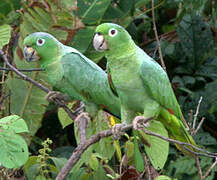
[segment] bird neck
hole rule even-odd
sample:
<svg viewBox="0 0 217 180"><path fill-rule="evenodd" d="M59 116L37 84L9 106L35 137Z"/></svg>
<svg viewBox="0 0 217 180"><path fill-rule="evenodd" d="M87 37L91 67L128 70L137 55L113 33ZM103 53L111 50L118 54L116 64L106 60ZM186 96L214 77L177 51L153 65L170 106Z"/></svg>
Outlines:
<svg viewBox="0 0 217 180"><path fill-rule="evenodd" d="M134 54L136 51L136 46L137 48L136 44L132 41L128 41L130 42L124 44L124 43L115 48L112 48L112 47L107 51L105 51L105 55L109 63L109 61L111 61L119 59L122 59L122 57L125 57L129 55Z"/></svg>
<svg viewBox="0 0 217 180"><path fill-rule="evenodd" d="M111 51L111 53L106 54L107 61L109 65L116 69L117 67L117 69L122 67L126 67L132 63L131 61L133 61L134 64L136 60L133 58L130 57L134 56L137 50L137 48L136 44L132 41L132 43L116 49L117 50Z"/></svg>
<svg viewBox="0 0 217 180"><path fill-rule="evenodd" d="M46 69L48 65L55 63L55 61L57 61L61 58L63 50L63 46L59 45L61 46L57 46L51 50L47 50L46 55L41 57L40 60L40 66L45 69Z"/></svg>

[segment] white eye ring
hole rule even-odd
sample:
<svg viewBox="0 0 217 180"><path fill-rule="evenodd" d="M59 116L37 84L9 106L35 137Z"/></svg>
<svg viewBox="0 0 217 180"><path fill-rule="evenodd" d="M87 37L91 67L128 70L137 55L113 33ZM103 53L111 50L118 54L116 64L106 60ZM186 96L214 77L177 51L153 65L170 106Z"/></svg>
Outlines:
<svg viewBox="0 0 217 180"><path fill-rule="evenodd" d="M45 43L45 39L39 38L36 43L38 45L36 46L41 46Z"/></svg>
<svg viewBox="0 0 217 180"><path fill-rule="evenodd" d="M116 29L112 28L111 28L108 33L109 36L112 37L116 36L118 32Z"/></svg>

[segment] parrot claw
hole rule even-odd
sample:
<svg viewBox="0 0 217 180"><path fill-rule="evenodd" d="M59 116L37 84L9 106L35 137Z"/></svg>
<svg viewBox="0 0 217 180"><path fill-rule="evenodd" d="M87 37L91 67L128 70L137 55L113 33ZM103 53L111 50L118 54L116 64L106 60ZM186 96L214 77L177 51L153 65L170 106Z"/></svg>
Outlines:
<svg viewBox="0 0 217 180"><path fill-rule="evenodd" d="M122 135L125 133L121 131L123 124L119 123L117 124L116 124L112 127L111 131L112 129L112 135L113 133L112 137L115 141L116 140L120 139L121 135Z"/></svg>
<svg viewBox="0 0 217 180"><path fill-rule="evenodd" d="M45 97L47 101L51 102L55 100L53 99L57 99L56 98L60 100L65 100L66 98L63 94L57 91L51 91L45 96L47 97Z"/></svg>
<svg viewBox="0 0 217 180"><path fill-rule="evenodd" d="M76 117L74 121L77 125L78 127L80 123L82 118L86 120L87 121L86 124L89 124L90 120L89 114L87 112L83 112L81 113Z"/></svg>
<svg viewBox="0 0 217 180"><path fill-rule="evenodd" d="M142 128L146 127L146 128L150 126L149 120L148 122L144 122L148 119L143 116L136 116L133 121L133 128L136 130L142 129Z"/></svg>

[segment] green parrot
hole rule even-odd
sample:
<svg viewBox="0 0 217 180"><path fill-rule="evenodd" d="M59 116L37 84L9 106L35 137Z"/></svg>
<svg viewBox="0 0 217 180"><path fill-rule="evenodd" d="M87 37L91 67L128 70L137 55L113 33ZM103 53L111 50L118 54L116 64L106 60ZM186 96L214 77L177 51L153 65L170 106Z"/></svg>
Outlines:
<svg viewBox="0 0 217 180"><path fill-rule="evenodd" d="M170 137L177 140L195 145L197 145L186 129L182 121L183 116L167 75L163 68L134 43L131 37L125 29L117 24L109 23L105 23L98 26L95 31L95 35L93 41L94 48L98 51L104 51L107 59L107 68L109 81L112 86L114 91L117 92L121 102L121 121L125 123L130 123L133 121L134 127L138 127L134 124L142 118L143 119L153 117L157 120L161 121L167 130ZM188 152L183 146L176 144L177 148L186 154L193 156L193 154ZM137 116L140 114L144 116Z"/></svg>
<svg viewBox="0 0 217 180"><path fill-rule="evenodd" d="M38 60L41 67L44 68L48 76L48 78L52 86L53 86L62 93L66 94L72 99L81 100L85 105L86 110L90 115L90 116L94 118L99 109L103 109L114 115L118 117L120 116L120 101L118 97L114 94L110 88L108 81L107 74L97 65L75 49L64 45L51 35L47 33L43 32L37 32L31 34L24 39L24 56L27 61L34 61Z"/></svg>

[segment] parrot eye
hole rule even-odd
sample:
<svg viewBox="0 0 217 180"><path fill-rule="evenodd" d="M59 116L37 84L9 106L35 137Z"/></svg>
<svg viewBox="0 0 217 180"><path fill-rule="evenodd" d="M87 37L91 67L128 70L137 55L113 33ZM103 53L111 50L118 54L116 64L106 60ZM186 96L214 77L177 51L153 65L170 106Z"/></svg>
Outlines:
<svg viewBox="0 0 217 180"><path fill-rule="evenodd" d="M111 37L113 37L117 35L118 31L115 29L113 28L109 30L108 35Z"/></svg>
<svg viewBox="0 0 217 180"><path fill-rule="evenodd" d="M38 39L36 44L39 46L42 46L45 42L45 40L40 38L41 39Z"/></svg>

